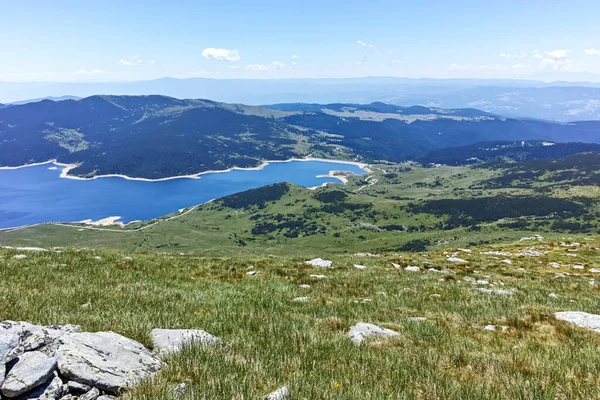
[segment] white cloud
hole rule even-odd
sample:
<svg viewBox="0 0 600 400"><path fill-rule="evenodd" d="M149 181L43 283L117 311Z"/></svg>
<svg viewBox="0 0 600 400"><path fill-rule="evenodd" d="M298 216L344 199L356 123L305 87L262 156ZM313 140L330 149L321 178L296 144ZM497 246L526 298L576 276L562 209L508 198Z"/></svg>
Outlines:
<svg viewBox="0 0 600 400"><path fill-rule="evenodd" d="M283 69L285 66L285 64L281 62L277 61L274 61L270 64L248 64L245 69L249 71L260 71L279 70Z"/></svg>
<svg viewBox="0 0 600 400"><path fill-rule="evenodd" d="M567 49L558 49L556 50L550 51L546 51L545 54L549 57L553 59L563 59L567 58L568 54L571 51Z"/></svg>
<svg viewBox="0 0 600 400"><path fill-rule="evenodd" d="M122 59L118 62L123 65L130 66L141 64L143 62L140 58L139 55L135 55L137 56L131 57L128 59Z"/></svg>
<svg viewBox="0 0 600 400"><path fill-rule="evenodd" d="M292 57L291 56L292 60L298 59L300 57L296 54L295 53Z"/></svg>
<svg viewBox="0 0 600 400"><path fill-rule="evenodd" d="M503 53L499 56L507 60L517 60L525 57L527 55L523 52L519 52L521 53Z"/></svg>
<svg viewBox="0 0 600 400"><path fill-rule="evenodd" d="M102 70L98 69L94 69L90 71L83 69L82 69L75 71L74 74L81 75L101 75L106 74L106 72Z"/></svg>
<svg viewBox="0 0 600 400"><path fill-rule="evenodd" d="M558 50L546 51L542 54L540 51L536 50L533 51L533 57L538 60L540 60L540 68L545 69L551 69L555 71L572 71L572 62L568 58L568 53L571 51L567 49L556 49Z"/></svg>
<svg viewBox="0 0 600 400"><path fill-rule="evenodd" d="M245 69L249 71L266 71L270 68L269 67L268 65L260 64L248 64Z"/></svg>
<svg viewBox="0 0 600 400"><path fill-rule="evenodd" d="M202 56L208 59L211 59L227 61L238 61L241 59L238 49L230 50L222 48L207 48L202 51Z"/></svg>
<svg viewBox="0 0 600 400"><path fill-rule="evenodd" d="M366 48L367 47L367 43L363 42L365 41L359 40L358 39L357 44L358 44L362 46L364 48Z"/></svg>
<svg viewBox="0 0 600 400"><path fill-rule="evenodd" d="M586 54L591 55L600 55L600 50L598 50L594 48L589 48L584 50Z"/></svg>
<svg viewBox="0 0 600 400"><path fill-rule="evenodd" d="M240 67L236 65L232 65L227 68L231 69L239 69Z"/></svg>

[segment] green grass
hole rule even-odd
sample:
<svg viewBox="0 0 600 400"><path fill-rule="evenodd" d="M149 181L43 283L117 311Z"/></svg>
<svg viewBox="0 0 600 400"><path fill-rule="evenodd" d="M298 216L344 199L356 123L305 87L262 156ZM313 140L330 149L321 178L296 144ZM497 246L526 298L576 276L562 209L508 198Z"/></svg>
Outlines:
<svg viewBox="0 0 600 400"><path fill-rule="evenodd" d="M516 399L597 398L600 372L600 335L558 322L551 316L555 311L575 310L599 313L598 287L589 283L594 277L588 270L600 263L599 241L573 237L582 243L574 258L556 242L522 242L474 248L472 253L459 254L470 262L465 267L446 262L442 249L423 253L386 254L371 257L348 254L333 255L335 269L317 269L301 263L310 256L284 255L274 256L265 251L260 255L192 256L135 253L100 250L65 250L57 252L28 252L25 260L12 259L22 251L11 249L0 250L0 319L23 320L41 324L68 323L80 324L86 330L112 330L149 344L149 331L154 328L180 328L203 329L222 338L223 344L212 349L189 348L171 358L167 369L126 396L137 399L174 399L171 390L178 383L187 382L189 389L184 399L256 399L282 385L288 385L297 399ZM399 337L386 340L374 340L356 348L347 338L348 327L359 321L375 323L399 331ZM501 288L515 290L514 296L496 296L475 292L465 277L505 283ZM390 262L452 270L447 274L398 272ZM549 262L586 264L585 271L549 268ZM538 257L515 256L516 251L532 248L548 253ZM481 328L489 324L509 327L508 332L487 332ZM512 252L510 257L480 254L489 250ZM297 296L310 296L310 303L291 302ZM245 275L250 264L260 273L252 277ZM312 280L309 274L326 274L328 279ZM410 322L408 317L425 316L426 322ZM367 271L354 270L353 263L368 265ZM568 272L573 275L557 280L556 272ZM499 262L511 257L513 265ZM311 289L301 289L300 284L311 284ZM367 297L371 302L353 302ZM556 292L558 299L547 296Z"/></svg>

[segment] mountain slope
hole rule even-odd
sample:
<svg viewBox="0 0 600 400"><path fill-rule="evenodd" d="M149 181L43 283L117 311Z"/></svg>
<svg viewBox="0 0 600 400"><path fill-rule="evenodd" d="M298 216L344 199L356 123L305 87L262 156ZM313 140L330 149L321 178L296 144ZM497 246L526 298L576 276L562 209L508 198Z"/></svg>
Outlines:
<svg viewBox="0 0 600 400"><path fill-rule="evenodd" d="M0 166L15 166L52 159L78 165L70 174L81 176L116 174L147 178L161 178L178 175L187 175L209 170L256 166L263 160L313 156L371 161L382 160L397 162L419 158L432 150L473 144L478 142L535 140L596 142L600 140L600 121L561 124L542 121L505 118L474 109L447 110L417 106L402 107L381 103L363 105L353 104L306 105L300 104L278 105L273 108L220 103L207 100L183 100L162 96L94 96L83 99L56 102L48 100L0 109Z"/></svg>

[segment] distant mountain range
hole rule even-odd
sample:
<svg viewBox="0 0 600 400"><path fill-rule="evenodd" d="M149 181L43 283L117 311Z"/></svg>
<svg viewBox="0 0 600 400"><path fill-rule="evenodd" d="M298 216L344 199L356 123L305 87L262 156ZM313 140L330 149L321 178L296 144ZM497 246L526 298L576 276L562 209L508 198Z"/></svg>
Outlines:
<svg viewBox="0 0 600 400"><path fill-rule="evenodd" d="M29 98L36 99L52 96L59 97L67 94L79 97L85 97L97 94L130 95L164 95L179 98L209 98L216 101L257 105L283 103L361 103L381 102L404 106L418 105L441 108L474 108L504 116L562 121L600 120L600 83L582 82L577 83L563 82L547 83L529 80L433 79L418 79L369 77L346 79L286 79L270 80L248 79L218 79L196 78L185 79L163 78L155 80L132 82L82 83L18 83L0 82L0 102L9 103Z"/></svg>
<svg viewBox="0 0 600 400"><path fill-rule="evenodd" d="M446 109L422 107L401 107L384 103L358 104L282 104L266 107L222 103L206 100L183 100L162 96L94 96L78 100L42 101L0 108L0 166L15 166L58 158L59 162L79 164L69 173L80 176L119 174L135 177L154 178L193 174L208 170L222 170L233 166L248 167L257 165L263 160L310 156L371 161L381 160L400 161L417 159L436 149L470 145L478 142L536 140L559 142L600 142L600 122L579 122L567 124L507 118L474 109Z"/></svg>

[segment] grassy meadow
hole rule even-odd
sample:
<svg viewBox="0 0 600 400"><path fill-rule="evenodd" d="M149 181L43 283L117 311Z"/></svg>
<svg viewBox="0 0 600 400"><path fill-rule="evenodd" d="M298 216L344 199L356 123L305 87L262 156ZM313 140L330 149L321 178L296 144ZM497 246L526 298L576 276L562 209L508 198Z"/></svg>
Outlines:
<svg viewBox="0 0 600 400"><path fill-rule="evenodd" d="M257 399L280 386L289 385L295 399L592 399L600 396L600 335L553 319L553 312L572 310L599 313L598 288L592 268L598 266L600 240L588 237L573 237L562 242L549 239L518 241L501 245L472 247L463 251L453 248L428 252L375 255L361 254L338 254L328 258L334 261L334 269L313 268L302 261L322 254L307 252L306 256L264 254L216 256L136 253L105 250L24 251L13 249L0 250L0 318L44 324L67 323L79 324L86 330L112 330L150 345L149 332L153 327L203 329L224 339L222 344L213 348L188 348L168 360L168 368L123 397L127 399ZM399 337L370 340L357 347L348 340L348 327L358 322L370 322L398 331ZM474 288L513 290L510 296L478 292ZM421 267L421 272L409 272L393 268L391 263ZM184 381L189 388L184 395L173 394L173 387ZM453 253L469 262L465 264L450 263L445 259ZM310 302L293 302L294 297L309 296ZM250 267L259 272L254 277L246 274ZM327 275L325 279L310 278L312 274ZM366 265L365 271L354 268L352 264ZM497 325L496 331L484 330L487 325ZM425 317L425 321L413 321L410 317ZM584 270L571 268L576 264L584 265ZM26 259L12 258L25 253ZM429 272L428 267L445 272Z"/></svg>

